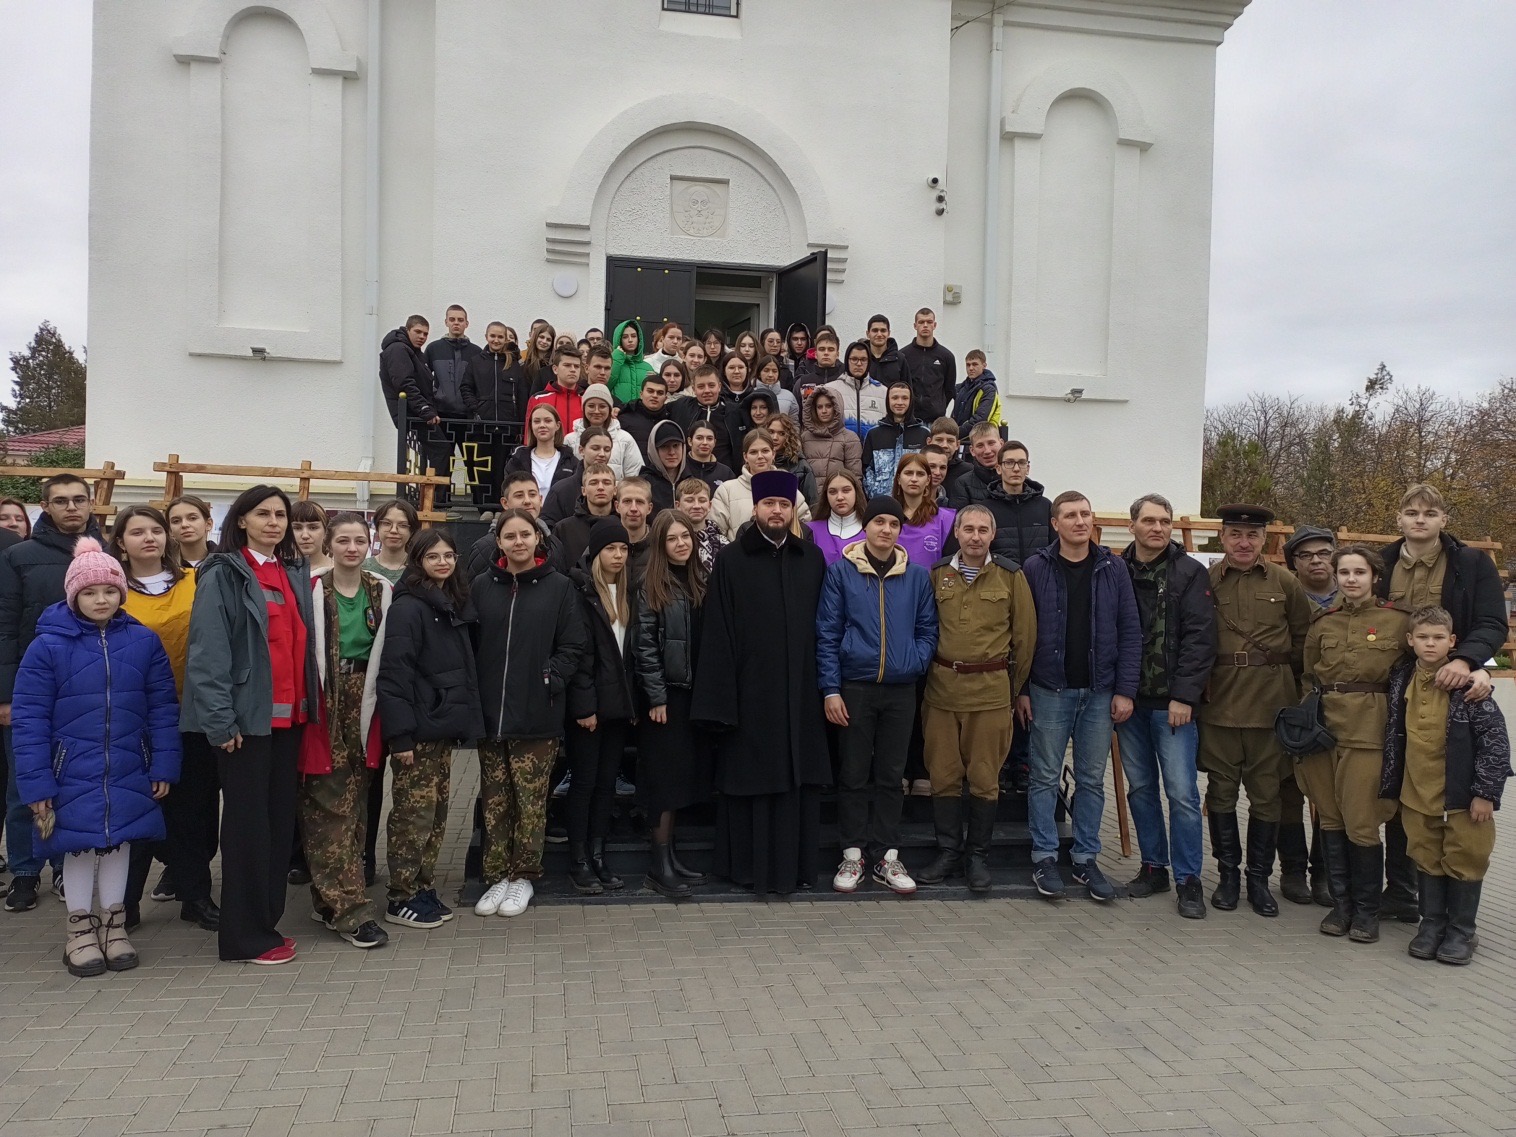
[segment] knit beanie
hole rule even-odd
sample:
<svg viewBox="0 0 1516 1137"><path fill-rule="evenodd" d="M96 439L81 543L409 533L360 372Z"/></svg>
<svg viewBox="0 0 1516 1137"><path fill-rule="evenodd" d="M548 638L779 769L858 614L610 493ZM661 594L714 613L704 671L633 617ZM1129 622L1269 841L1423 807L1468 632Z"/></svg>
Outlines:
<svg viewBox="0 0 1516 1137"><path fill-rule="evenodd" d="M581 395L581 403L594 399L599 399L614 408L615 403L609 387L602 383L594 383L587 386Z"/></svg>
<svg viewBox="0 0 1516 1137"><path fill-rule="evenodd" d="M93 538L83 536L75 542L72 560L66 574L64 586L68 605L76 610L75 603L78 594L85 589L97 585L108 585L116 588L124 601L127 589L127 583L124 571L119 561L104 552L99 542Z"/></svg>
<svg viewBox="0 0 1516 1137"><path fill-rule="evenodd" d="M891 496L878 496L869 500L862 519L865 526L874 519L883 516L890 516L896 518L903 526L906 522L904 511L900 504Z"/></svg>
<svg viewBox="0 0 1516 1137"><path fill-rule="evenodd" d="M627 531L620 521L612 519L604 519L597 522L591 527L587 544L587 556L592 562L608 545L619 542L630 546L631 541Z"/></svg>

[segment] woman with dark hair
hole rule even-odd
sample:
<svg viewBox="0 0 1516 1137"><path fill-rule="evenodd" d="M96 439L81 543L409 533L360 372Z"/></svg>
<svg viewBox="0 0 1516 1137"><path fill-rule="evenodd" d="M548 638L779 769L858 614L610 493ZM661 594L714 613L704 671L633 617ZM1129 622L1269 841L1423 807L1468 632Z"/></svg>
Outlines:
<svg viewBox="0 0 1516 1137"><path fill-rule="evenodd" d="M723 329L716 327L711 327L702 335L701 339L708 361L721 370L728 355L727 338Z"/></svg>
<svg viewBox="0 0 1516 1137"><path fill-rule="evenodd" d="M165 840L159 844L133 843L125 902L127 930L140 924L140 902L154 855L167 866L153 892L154 899L179 900L181 918L211 932L218 929L220 910L211 897L211 863L217 850L220 787L214 750L202 732L181 734L183 758L179 783L161 803L166 830ZM122 509L115 518L107 551L122 563L128 586L123 607L127 613L155 633L164 646L181 699L196 582L194 570L183 568L165 516L152 506L136 505Z"/></svg>
<svg viewBox="0 0 1516 1137"><path fill-rule="evenodd" d="M276 928L284 912L290 847L295 829L300 727L319 713L320 671L311 630L314 617L309 569L295 547L289 528L290 501L278 487L260 484L244 492L231 505L221 532L221 549L199 568L189 630L180 731L203 734L223 752L217 758L222 790L235 807L223 811L220 839L223 877L219 948L222 959L281 965L294 959L295 943Z"/></svg>
<svg viewBox="0 0 1516 1137"><path fill-rule="evenodd" d="M749 369L747 363L735 354L727 354L716 364L723 383L723 396L732 400L740 400L750 389Z"/></svg>
<svg viewBox="0 0 1516 1137"><path fill-rule="evenodd" d="M900 530L898 543L906 552L911 563L918 564L929 570L938 560L956 550L953 527L956 511L937 506L932 485L930 469L924 456L918 453L904 455L899 461L890 494L905 512L905 521Z"/></svg>
<svg viewBox="0 0 1516 1137"><path fill-rule="evenodd" d="M31 522L25 504L13 497L0 498L0 528L12 531L21 539L28 539L31 534Z"/></svg>
<svg viewBox="0 0 1516 1137"><path fill-rule="evenodd" d="M180 495L167 503L163 513L168 520L170 536L177 542L181 563L186 567L195 567L217 550L216 543L209 539L212 511L208 501L193 495Z"/></svg>
<svg viewBox="0 0 1516 1137"><path fill-rule="evenodd" d="M751 375L756 360L762 353L759 348L757 337L750 330L744 330L735 337L732 347L732 353L741 357L748 366Z"/></svg>
<svg viewBox="0 0 1516 1137"><path fill-rule="evenodd" d="M586 633L572 582L549 567L535 518L523 509L505 509L494 526L499 559L473 581L470 594L482 626L475 658L486 732L479 749L485 837L484 876L489 886L475 907L475 914L514 916L526 911L541 873L550 774L564 732L566 691L586 644Z"/></svg>
<svg viewBox="0 0 1516 1137"><path fill-rule="evenodd" d="M765 389L774 395L780 412L786 415L799 424L801 420L800 407L796 397L783 385L783 369L780 361L777 357L762 355L748 364L750 379L748 387L749 391Z"/></svg>
<svg viewBox="0 0 1516 1137"><path fill-rule="evenodd" d="M506 465L506 473L521 471L531 473L538 484L539 491L545 498L554 483L570 477L579 470L579 464L571 448L564 444L564 431L562 422L556 408L540 402L528 414L528 442L517 448Z"/></svg>
<svg viewBox="0 0 1516 1137"><path fill-rule="evenodd" d="M692 884L704 882L705 876L682 865L675 852L674 829L677 810L708 801L712 786L711 750L705 734L690 719L691 692L698 658L706 574L695 548L696 523L678 509L660 512L651 527L649 555L637 600L638 628L633 655L637 684L646 707L638 733L637 798L649 817L657 819L651 831L651 861L645 883L660 893L676 900L690 895Z"/></svg>
<svg viewBox="0 0 1516 1137"><path fill-rule="evenodd" d="M386 619L386 646L377 681L379 719L385 743L392 755L392 790L387 832L389 881L386 921L417 927L433 928L453 915L435 893L435 868L447 820L453 747L484 737L473 642L478 623L453 539L445 530L431 529L420 533L410 547L407 566Z"/></svg>
<svg viewBox="0 0 1516 1137"><path fill-rule="evenodd" d="M867 499L862 483L858 476L849 470L838 470L824 480L815 518L807 523L813 541L822 554L828 566L840 558L846 545L864 539L862 517Z"/></svg>
<svg viewBox="0 0 1516 1137"><path fill-rule="evenodd" d="M406 550L411 539L420 529L419 513L410 502L402 498L394 498L379 505L373 512L373 526L378 538L379 552L365 559L362 569L380 576L393 585L397 583L407 564Z"/></svg>
<svg viewBox="0 0 1516 1137"><path fill-rule="evenodd" d="M869 430L863 441L862 463L864 483L870 497L889 495L899 461L905 454L918 452L929 442L929 429L914 413L914 397L908 380L897 380L890 384L886 393L886 412L884 417Z"/></svg>
<svg viewBox="0 0 1516 1137"><path fill-rule="evenodd" d="M664 380L667 390L668 400L689 395L689 374L684 362L677 357L670 357L660 364L657 372Z"/></svg>
<svg viewBox="0 0 1516 1137"><path fill-rule="evenodd" d="M293 501L291 509L291 528L297 548L307 561L313 577L332 569L333 559L329 554L328 541L328 516L324 508L317 502L307 499Z"/></svg>

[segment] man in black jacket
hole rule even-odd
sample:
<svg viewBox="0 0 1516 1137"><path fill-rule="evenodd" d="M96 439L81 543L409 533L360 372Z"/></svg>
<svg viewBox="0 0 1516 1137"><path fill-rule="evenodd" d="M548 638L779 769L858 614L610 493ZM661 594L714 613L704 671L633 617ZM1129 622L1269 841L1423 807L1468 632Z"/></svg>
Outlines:
<svg viewBox="0 0 1516 1137"><path fill-rule="evenodd" d="M429 335L429 323L422 315L411 315L404 326L388 333L382 342L380 360L380 381L392 422L399 428L401 395L405 396L406 418L422 439L423 458L432 469L439 472L448 470L452 442L441 427L441 420L436 398L433 374L422 350Z"/></svg>
<svg viewBox="0 0 1516 1137"><path fill-rule="evenodd" d="M871 378L885 387L896 380L909 378L897 344L892 336L889 321L883 314L876 314L870 317L867 327L867 339L870 355L868 373Z"/></svg>
<svg viewBox="0 0 1516 1137"><path fill-rule="evenodd" d="M639 454L647 454L650 432L657 423L669 420L671 416L667 406L667 385L663 377L655 372L644 377L638 398L621 406L617 422L636 442ZM684 428L680 425L681 437Z"/></svg>
<svg viewBox="0 0 1516 1137"><path fill-rule="evenodd" d="M467 338L468 315L461 305L449 305L445 315L446 336L442 339L434 341L426 348L425 357L433 376L434 405L440 416L449 420L462 420L473 417L464 390L469 363L480 354L480 348ZM432 465L439 472L449 471L454 448L463 448L469 428L464 421L450 421L440 426L439 435L446 440L446 451L442 452L440 440L438 453L448 465ZM451 494L445 486L438 495L438 505L450 504ZM476 505L486 500L476 496Z"/></svg>
<svg viewBox="0 0 1516 1137"><path fill-rule="evenodd" d="M956 510L971 504L984 503L992 486L1001 483L999 460L1000 452L1005 443L997 427L987 421L971 427L965 441L970 459L961 465L956 473L949 471L948 504ZM944 421L953 421L956 429L957 422L943 415Z"/></svg>
<svg viewBox="0 0 1516 1137"><path fill-rule="evenodd" d="M1127 790L1141 855L1141 869L1128 886L1130 895L1140 897L1170 890L1170 852L1180 916L1201 920L1207 913L1200 877L1203 853L1202 820L1197 775L1198 729L1193 716L1208 680L1217 649L1215 609L1207 569L1172 540L1173 506L1159 494L1147 494L1133 502L1130 511L1132 540L1121 557L1131 575L1144 639L1136 707L1130 719L1117 726ZM1160 783L1169 803L1168 834L1165 830Z"/></svg>
<svg viewBox="0 0 1516 1137"><path fill-rule="evenodd" d="M560 559L567 568L575 568L588 547L591 529L600 521L612 518L617 479L610 466L602 463L589 463L583 467L581 493L572 514L553 525L553 533L561 549Z"/></svg>
<svg viewBox="0 0 1516 1137"><path fill-rule="evenodd" d="M1051 525L1052 511L1042 484L1029 478L1030 458L1025 444L1013 439L1001 445L998 456L999 482L991 485L981 503L987 506L995 517L997 530L992 552L1022 565L1037 550L1057 541Z"/></svg>
<svg viewBox="0 0 1516 1137"><path fill-rule="evenodd" d="M1377 585L1378 595L1409 611L1428 606L1439 606L1451 613L1456 644L1449 660L1437 673L1436 685L1445 691L1463 690L1467 700L1474 701L1489 697L1493 686L1485 665L1502 647L1509 630L1500 580L1495 564L1487 554L1467 546L1446 531L1448 510L1441 492L1429 484L1413 484L1404 492L1396 519L1402 538L1383 549L1386 571ZM1385 866L1387 885L1381 904L1381 915L1410 923L1418 919L1414 869L1407 854L1405 833L1398 815L1385 825Z"/></svg>
<svg viewBox="0 0 1516 1137"><path fill-rule="evenodd" d="M956 359L952 352L935 340L936 316L930 308L921 308L915 316L915 339L898 351L913 389L915 410L927 422L945 414L954 394L957 382Z"/></svg>
<svg viewBox="0 0 1516 1137"><path fill-rule="evenodd" d="M0 557L0 717L8 763L5 833L9 866L13 879L5 904L7 911L24 911L35 907L42 863L34 854L31 837L32 817L29 805L20 800L15 777L15 762L11 739L11 705L19 663L35 637L38 618L47 607L65 599L64 583L76 542L85 535L101 541L101 534L91 512L91 490L78 475L60 474L43 481L41 488L43 511L33 528L31 538L9 546Z"/></svg>

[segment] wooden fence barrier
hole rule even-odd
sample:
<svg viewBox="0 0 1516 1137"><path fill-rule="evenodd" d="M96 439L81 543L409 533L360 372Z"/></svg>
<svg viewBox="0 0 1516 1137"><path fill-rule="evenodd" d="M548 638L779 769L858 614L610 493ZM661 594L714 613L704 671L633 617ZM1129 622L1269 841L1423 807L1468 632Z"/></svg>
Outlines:
<svg viewBox="0 0 1516 1137"><path fill-rule="evenodd" d="M153 471L165 474L162 504L184 493L184 475L210 475L267 481L294 481L297 485L297 498L304 501L311 497L311 482L374 483L395 486L413 485L418 487L419 501L418 514L424 528L447 520L447 515L434 509L436 490L449 484L449 477L435 474L430 468L424 473L390 473L317 469L308 460L295 467L240 466L181 462L178 454L169 454L167 462L154 462Z"/></svg>
<svg viewBox="0 0 1516 1137"><path fill-rule="evenodd" d="M116 515L117 508L112 502L115 483L125 477L125 472L116 468L113 462L105 461L99 469L79 469L56 467L0 466L0 475L6 476L46 478L66 474L80 477L92 485L93 499L91 511L101 523Z"/></svg>

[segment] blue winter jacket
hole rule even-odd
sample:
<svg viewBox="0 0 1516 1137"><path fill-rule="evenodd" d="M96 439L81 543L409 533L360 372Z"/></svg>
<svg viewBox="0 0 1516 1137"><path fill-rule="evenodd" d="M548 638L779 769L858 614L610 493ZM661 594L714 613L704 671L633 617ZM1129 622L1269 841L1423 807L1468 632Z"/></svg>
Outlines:
<svg viewBox="0 0 1516 1137"><path fill-rule="evenodd" d="M1142 647L1141 625L1130 575L1122 562L1106 548L1092 543L1090 553L1095 559L1092 574L1091 637L1091 690L1105 691L1135 699L1139 684ZM1022 566L1034 599L1037 618L1037 638L1030 681L1043 688L1057 690L1067 687L1064 660L1067 600L1063 573L1057 562L1060 547L1057 541L1030 554Z"/></svg>
<svg viewBox="0 0 1516 1137"><path fill-rule="evenodd" d="M157 635L128 614L119 613L102 629L60 602L45 609L18 671L12 705L12 726L18 790L23 803L52 800L56 817L54 832L45 842L34 836L35 850L41 856L115 847L122 843L164 839L164 819L151 791L151 782L178 782L182 754L175 683L168 657Z"/></svg>
<svg viewBox="0 0 1516 1137"><path fill-rule="evenodd" d="M818 606L817 627L818 684L824 696L840 694L842 682L897 684L913 683L924 674L933 657L938 639L937 605L927 569L910 561L904 550L896 547L893 563L882 582L867 558L861 539L845 548L842 556L827 569Z"/></svg>

